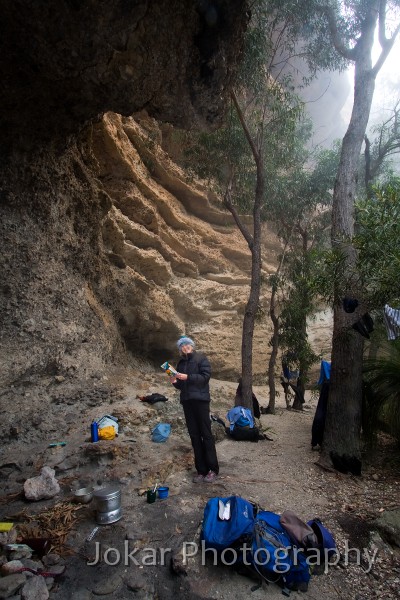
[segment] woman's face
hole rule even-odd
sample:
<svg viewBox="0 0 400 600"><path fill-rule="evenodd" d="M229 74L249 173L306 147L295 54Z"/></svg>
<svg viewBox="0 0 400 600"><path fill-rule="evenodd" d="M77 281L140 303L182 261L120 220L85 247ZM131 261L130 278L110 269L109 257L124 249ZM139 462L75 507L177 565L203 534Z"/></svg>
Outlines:
<svg viewBox="0 0 400 600"><path fill-rule="evenodd" d="M190 344L183 344L181 347L181 352L186 355L191 353L192 351L193 353L193 346Z"/></svg>

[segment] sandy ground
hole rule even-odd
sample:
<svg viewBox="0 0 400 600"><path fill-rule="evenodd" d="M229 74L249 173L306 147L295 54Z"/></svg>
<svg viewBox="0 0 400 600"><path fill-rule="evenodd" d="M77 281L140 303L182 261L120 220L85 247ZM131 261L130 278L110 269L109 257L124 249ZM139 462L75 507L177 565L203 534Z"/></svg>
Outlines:
<svg viewBox="0 0 400 600"><path fill-rule="evenodd" d="M379 537L372 541L371 524L381 509L391 508L398 503L398 475L383 457L379 464L369 464L361 478L321 470L315 463L319 455L310 448L311 426L317 400L315 395L308 394L304 412L287 411L282 397L277 398L277 415L262 415L260 425L273 441L237 442L226 438L220 425L215 425L221 473L216 483L196 485L191 482L193 470L191 448L177 396L163 374L149 374L141 378L125 373L107 384L118 386L119 396L100 406L81 406L79 418L60 434L67 443L63 448L49 449L46 441L42 440L28 446L10 445L3 456L2 465L18 463L18 469L7 473L0 510L1 521L12 516L23 525L28 514L32 517L60 502L70 506L71 490L84 485L113 485L121 489L123 517L117 523L100 526L91 542L85 540L96 526L96 515L93 503L79 507L77 521L71 522L65 544L59 551L66 566L65 574L55 579L49 598L87 600L100 596L118 598L180 598L225 599L249 597L255 600L282 597L282 590L274 584L258 587L258 582L236 573L233 568L204 561L200 551L188 561L181 575L171 572L171 556L178 559L185 543L198 544L204 507L209 497L238 495L255 502L264 509L280 513L289 508L305 520L318 517L332 532L342 553L349 544L366 552L364 560L358 562L349 557L349 564L333 565L326 575L312 577L308 592L302 594L305 599L346 600L368 600L375 597L396 598L400 579L399 553ZM24 479L34 474L43 463L54 467L62 492L51 500L27 503L19 494ZM89 440L90 422L100 414L116 414L120 423L120 434L115 440L91 444ZM212 412L223 418L232 406L236 383L212 380ZM169 498L148 505L143 491L158 482L169 486ZM165 444L151 442L150 431L159 421L172 423L172 434ZM165 394L170 400L151 406L140 401L137 396L156 392ZM268 404L266 387L255 387L261 406ZM372 555L374 548L378 548L377 560L367 574L368 556ZM135 548L134 561L125 554ZM59 408L61 415L72 408L66 406Z"/></svg>

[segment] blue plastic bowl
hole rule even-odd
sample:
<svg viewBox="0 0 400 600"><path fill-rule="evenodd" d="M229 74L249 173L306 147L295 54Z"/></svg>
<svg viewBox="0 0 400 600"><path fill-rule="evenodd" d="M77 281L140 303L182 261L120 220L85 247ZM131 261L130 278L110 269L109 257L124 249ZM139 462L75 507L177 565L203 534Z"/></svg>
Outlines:
<svg viewBox="0 0 400 600"><path fill-rule="evenodd" d="M164 499L168 497L169 489L169 487L168 487L163 486L158 488L158 495L159 499Z"/></svg>

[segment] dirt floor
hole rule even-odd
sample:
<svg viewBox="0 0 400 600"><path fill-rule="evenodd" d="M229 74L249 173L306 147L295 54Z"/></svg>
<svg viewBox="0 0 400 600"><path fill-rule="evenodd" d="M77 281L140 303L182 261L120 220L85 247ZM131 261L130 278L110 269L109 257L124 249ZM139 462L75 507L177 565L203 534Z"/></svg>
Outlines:
<svg viewBox="0 0 400 600"><path fill-rule="evenodd" d="M12 520L20 533L26 536L49 535L53 544L53 561L66 566L64 573L48 580L49 597L61 600L87 600L101 596L120 599L137 598L145 599L196 598L203 599L282 598L282 590L274 584L260 586L258 581L238 574L233 567L215 565L199 551L183 565L181 555L184 545L192 553L198 544L204 507L209 497L238 495L256 503L264 509L280 513L288 508L305 520L318 517L333 533L343 559L325 574L311 577L308 592L301 594L305 599L344 600L396 599L400 588L400 549L385 542L372 523L382 513L399 507L400 471L391 440L383 438L378 450L366 460L363 474L360 478L323 470L316 465L318 453L311 450L309 435L318 397L308 394L304 412L286 410L283 398L278 398L276 415L262 415L260 424L272 441L237 442L227 438L221 425L214 424L221 474L215 484L192 484L192 452L177 395L164 374L148 373L139 378L137 374L124 372L96 383L91 393L83 394L78 404L69 402L67 390L59 394L56 423L49 433L26 441L16 440L3 449L0 470L2 493L0 500L0 521ZM84 505L71 503L72 490L88 485L112 485L121 490L123 518L114 524L97 526L94 502ZM54 467L62 492L50 500L27 502L21 493L26 478L38 475L43 465ZM111 414L119 418L120 431L118 437L110 441L90 442L90 422L105 414ZM212 412L225 419L227 410L232 407L236 383L212 380ZM165 444L151 442L150 431L159 422L170 423L173 431ZM144 492L157 483L169 486L169 498L148 504ZM165 394L169 400L151 406L137 398L153 392ZM268 405L267 387L255 387L261 406ZM65 441L67 445L49 448L49 442ZM98 527L91 542L86 538ZM363 554L359 561L355 548ZM375 556L372 568L368 561Z"/></svg>

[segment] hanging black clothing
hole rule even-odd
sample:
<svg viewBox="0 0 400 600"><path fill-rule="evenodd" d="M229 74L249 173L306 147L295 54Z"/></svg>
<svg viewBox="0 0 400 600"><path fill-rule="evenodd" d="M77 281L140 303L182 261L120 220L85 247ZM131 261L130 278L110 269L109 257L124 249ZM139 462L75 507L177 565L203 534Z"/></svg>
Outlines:
<svg viewBox="0 0 400 600"><path fill-rule="evenodd" d="M312 447L319 445L322 445L323 439L326 416L329 391L329 381L325 381L321 387L320 394L315 414L312 425L312 436L311 443Z"/></svg>

